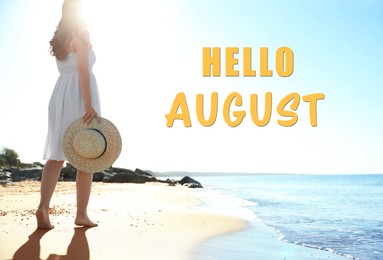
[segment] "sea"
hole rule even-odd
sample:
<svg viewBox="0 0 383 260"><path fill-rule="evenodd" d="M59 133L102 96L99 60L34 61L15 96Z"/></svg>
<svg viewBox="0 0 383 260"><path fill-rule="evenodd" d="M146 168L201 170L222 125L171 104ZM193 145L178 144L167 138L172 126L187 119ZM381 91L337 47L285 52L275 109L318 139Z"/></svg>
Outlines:
<svg viewBox="0 0 383 260"><path fill-rule="evenodd" d="M201 199L202 203L199 207L203 210L208 210L242 218L248 223L246 230L235 232L225 238L230 240L230 247L222 246L222 237L216 237L206 241L200 248L217 248L213 259L262 259L253 254L249 248L254 248L252 237L256 234L258 225L253 224L259 222L275 234L275 239L288 243L310 248L327 251L347 259L378 260L383 260L383 174L325 175L269 174L256 174L252 175L230 174L214 175L202 174L198 176L191 176L205 187L199 191L195 191Z"/></svg>

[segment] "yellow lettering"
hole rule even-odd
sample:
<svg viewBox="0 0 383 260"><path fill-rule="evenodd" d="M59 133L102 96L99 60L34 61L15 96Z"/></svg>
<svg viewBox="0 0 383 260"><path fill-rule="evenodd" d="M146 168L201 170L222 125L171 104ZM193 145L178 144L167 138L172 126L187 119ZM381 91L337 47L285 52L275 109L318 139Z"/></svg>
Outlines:
<svg viewBox="0 0 383 260"><path fill-rule="evenodd" d="M279 125L287 127L292 126L297 122L298 118L298 116L294 111L296 111L299 105L300 101L300 96L298 93L294 92L288 95L282 99L279 103L277 107L277 111L281 116L286 117L291 117L291 119L287 120L277 120L277 121ZM287 104L291 102L292 101L289 108L293 111L288 111L284 109Z"/></svg>
<svg viewBox="0 0 383 260"><path fill-rule="evenodd" d="M167 120L167 127L172 127L175 119L183 120L185 128L186 127L191 127L191 123L190 116L187 103L186 100L185 93L181 92L176 95L176 96L169 114L166 114L165 116ZM181 109L181 113L177 113L177 112L179 108Z"/></svg>
<svg viewBox="0 0 383 260"><path fill-rule="evenodd" d="M213 47L212 50L212 54L211 52L211 48L209 47L204 47L203 50L203 76L206 77L210 77L211 75L211 67L212 69L214 78L215 77L219 77L220 75L220 48L218 47Z"/></svg>
<svg viewBox="0 0 383 260"><path fill-rule="evenodd" d="M196 102L197 116L200 123L202 125L206 127L212 126L215 122L217 117L218 105L218 94L219 93L215 92L211 94L211 104L210 115L208 120L205 119L204 114L204 109L203 94L197 94Z"/></svg>
<svg viewBox="0 0 383 260"><path fill-rule="evenodd" d="M237 127L242 121L246 114L247 113L243 110L239 111L234 111L233 114L236 118L234 121L232 121L229 114L232 101L235 99L235 105L237 106L241 106L242 104L242 97L239 93L235 92L232 92L226 99L224 103L223 112L223 116L225 121L229 126L233 127Z"/></svg>
<svg viewBox="0 0 383 260"><path fill-rule="evenodd" d="M310 115L310 120L311 126L316 127L317 125L317 101L319 100L323 100L325 99L325 95L322 93L314 93L316 94L312 94L304 96L302 98L304 102L308 102L310 103L309 107Z"/></svg>
<svg viewBox="0 0 383 260"><path fill-rule="evenodd" d="M244 47L243 52L243 59L244 59L243 63L244 75L246 77L250 76L255 77L256 75L256 71L252 69L252 49L249 47Z"/></svg>
<svg viewBox="0 0 383 260"><path fill-rule="evenodd" d="M267 125L269 122L271 118L272 106L272 93L267 91L266 95L264 115L262 120L259 119L258 110L258 95L256 94L252 94L250 98L250 103L251 117L255 125L262 127Z"/></svg>
<svg viewBox="0 0 383 260"><path fill-rule="evenodd" d="M234 65L237 65L238 63L238 59L233 55L238 54L238 48L236 47L229 47L227 48L226 49L226 76L233 77L239 76L239 71L234 69Z"/></svg>
<svg viewBox="0 0 383 260"><path fill-rule="evenodd" d="M294 55L292 50L288 47L281 47L277 49L276 56L276 70L279 76L284 77L288 77L293 74L294 66Z"/></svg>
<svg viewBox="0 0 383 260"><path fill-rule="evenodd" d="M272 71L268 69L268 48L266 47L261 47L260 50L260 76L270 76L270 78L273 74L273 72Z"/></svg>

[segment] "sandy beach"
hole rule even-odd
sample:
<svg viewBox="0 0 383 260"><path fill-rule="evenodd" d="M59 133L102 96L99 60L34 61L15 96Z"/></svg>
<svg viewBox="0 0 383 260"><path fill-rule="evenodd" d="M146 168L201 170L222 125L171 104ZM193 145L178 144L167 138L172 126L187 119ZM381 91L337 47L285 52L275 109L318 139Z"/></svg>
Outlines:
<svg viewBox="0 0 383 260"><path fill-rule="evenodd" d="M203 189L194 192L183 186L173 187L163 183L130 184L94 183L88 212L91 219L99 224L99 227L90 228L76 227L73 222L76 210L75 197L75 182L58 182L51 204L51 221L55 228L51 230L36 230L36 222L34 214L39 200L40 183L36 181L23 181L0 186L1 201L0 216L0 259L52 259L56 260L61 259L181 259L285 259L301 260L312 259L347 259L343 257L329 252L287 243L276 238L275 232L260 223L258 219L248 222L241 218L229 216L219 211L209 210L200 206L201 193L206 195Z"/></svg>
<svg viewBox="0 0 383 260"><path fill-rule="evenodd" d="M74 226L75 206L75 182L59 182L51 202L51 220L55 228L49 231L36 230L36 223L34 213L39 201L39 182L28 181L14 183L0 188L1 194L0 223L1 232L0 259L190 259L190 252L206 239L242 229L247 225L243 220L227 216L197 211L194 206L200 203L195 197L189 194L188 188L180 186L173 187L158 183L148 184L116 184L94 183L88 212L91 219L97 222L100 226L93 228L81 228Z"/></svg>

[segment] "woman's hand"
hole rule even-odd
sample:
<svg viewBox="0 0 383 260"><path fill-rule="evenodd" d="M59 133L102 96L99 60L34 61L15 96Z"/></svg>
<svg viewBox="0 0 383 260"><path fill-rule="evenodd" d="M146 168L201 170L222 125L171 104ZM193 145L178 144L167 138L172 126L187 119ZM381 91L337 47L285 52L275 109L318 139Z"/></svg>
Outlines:
<svg viewBox="0 0 383 260"><path fill-rule="evenodd" d="M85 109L85 113L83 117L83 122L88 125L91 123L94 118L96 119L99 124L101 122L99 117L97 113L94 109L93 107L89 107Z"/></svg>

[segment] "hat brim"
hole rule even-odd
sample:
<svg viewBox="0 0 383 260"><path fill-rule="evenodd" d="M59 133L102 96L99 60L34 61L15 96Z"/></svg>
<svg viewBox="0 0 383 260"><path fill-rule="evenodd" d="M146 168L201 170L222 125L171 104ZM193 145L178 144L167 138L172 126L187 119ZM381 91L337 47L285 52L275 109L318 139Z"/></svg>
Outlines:
<svg viewBox="0 0 383 260"><path fill-rule="evenodd" d="M78 119L69 125L65 132L63 139L63 149L66 159L77 169L82 171L91 173L98 172L102 171L112 166L112 165L117 159L120 154L122 146L122 142L120 134L117 128L113 123L106 119L100 117L100 124L95 119L88 125L84 123L82 118ZM88 128L95 129L99 130L104 136L106 140L106 148L104 153L100 157L93 159L85 158L79 155L74 148L74 139L78 133Z"/></svg>

